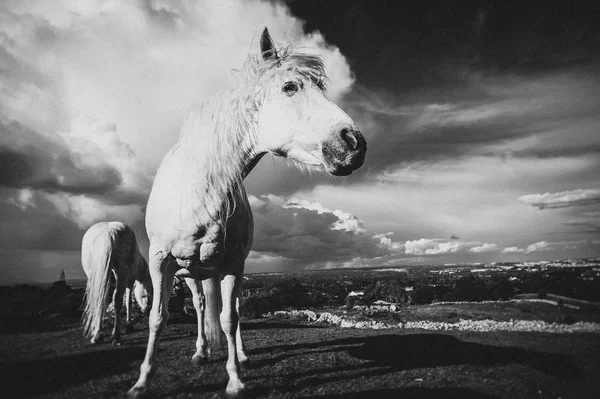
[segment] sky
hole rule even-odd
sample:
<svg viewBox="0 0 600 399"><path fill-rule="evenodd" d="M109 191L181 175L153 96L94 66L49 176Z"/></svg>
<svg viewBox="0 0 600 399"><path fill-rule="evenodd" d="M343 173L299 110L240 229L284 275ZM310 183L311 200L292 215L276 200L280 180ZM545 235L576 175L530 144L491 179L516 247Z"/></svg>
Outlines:
<svg viewBox="0 0 600 399"><path fill-rule="evenodd" d="M266 155L245 182L255 217L255 244L246 264L246 272L287 272L328 268L399 266L600 257L600 29L594 17L600 9L596 2L530 1L313 1L4 1L0 3L0 284L52 282L64 267L68 279L85 278L79 259L83 233L97 221L120 220L132 226L145 255L148 245L144 224L145 205L161 158L177 140L182 123L190 108L218 92L235 86L246 56L258 53L260 32L266 26L277 43L294 41L299 48L322 56L329 76L329 97L352 117L369 143L364 166L347 178L302 172L280 159Z"/></svg>

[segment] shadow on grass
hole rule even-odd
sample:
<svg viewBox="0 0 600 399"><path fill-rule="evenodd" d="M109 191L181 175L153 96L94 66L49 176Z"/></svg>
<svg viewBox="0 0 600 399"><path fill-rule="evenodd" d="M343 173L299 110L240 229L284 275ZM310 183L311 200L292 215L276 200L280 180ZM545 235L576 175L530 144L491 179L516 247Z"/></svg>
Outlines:
<svg viewBox="0 0 600 399"><path fill-rule="evenodd" d="M386 398L419 399L452 399L456 398L467 399L492 399L496 397L465 388L432 388L413 387L409 388L389 389L374 390L350 393L330 394L319 396L311 396L305 397L305 399L330 398L359 399Z"/></svg>
<svg viewBox="0 0 600 399"><path fill-rule="evenodd" d="M561 379L576 379L582 377L582 371L576 367L571 356L541 352L512 347L502 347L462 341L451 335L439 334L424 334L394 335L384 334L378 336L356 337L316 342L263 347L254 349L251 354L263 353L262 359L253 359L252 369L271 367L292 357L297 357L296 361L306 364L302 369L277 375L260 373L247 379L248 385L247 397L269 396L276 392L297 392L309 387L314 387L313 393L319 392L316 387L346 381L344 392L312 397L354 398L476 398L487 399L496 397L467 387L402 387L403 381L398 381L399 388L366 390L358 381L373 377L380 377L400 371L423 368L432 368L456 365L488 366L525 365ZM194 383L182 386L167 394L176 396L180 394L204 395L217 394L225 388L226 380L219 382L213 381L207 383ZM335 352L340 353L335 367L327 366L314 355L323 354L325 359ZM312 359L305 363L302 358Z"/></svg>
<svg viewBox="0 0 600 399"><path fill-rule="evenodd" d="M413 335L385 335L359 338L352 347L348 348L348 354L358 359L370 361L380 366L386 366L396 370L405 370L419 368L427 368L451 365L484 365L488 366L514 364L524 364L561 379L577 379L582 377L582 372L575 364L571 356L540 352L511 347L501 347L461 341L454 336L441 334L415 334Z"/></svg>
<svg viewBox="0 0 600 399"><path fill-rule="evenodd" d="M62 391L68 387L84 383L88 381L130 371L133 363L138 364L143 357L145 352L144 348L134 347L125 347L112 349L37 360L28 362L13 364L0 364L0 373L3 377L3 397L28 397Z"/></svg>
<svg viewBox="0 0 600 399"><path fill-rule="evenodd" d="M514 364L526 365L535 369L564 380L583 378L583 373L575 364L572 356L540 352L512 347L500 347L478 343L464 342L451 335L436 334L386 335L348 338L329 341L258 348L252 350L251 354L275 352L272 356L255 361L253 367L272 366L293 356L323 353L344 352L353 358L365 361L359 364L349 364L345 367L314 369L295 374L294 378L307 378L311 384L319 384L369 375L374 376L387 374L392 372L423 368L431 368L455 365L469 365L500 366Z"/></svg>

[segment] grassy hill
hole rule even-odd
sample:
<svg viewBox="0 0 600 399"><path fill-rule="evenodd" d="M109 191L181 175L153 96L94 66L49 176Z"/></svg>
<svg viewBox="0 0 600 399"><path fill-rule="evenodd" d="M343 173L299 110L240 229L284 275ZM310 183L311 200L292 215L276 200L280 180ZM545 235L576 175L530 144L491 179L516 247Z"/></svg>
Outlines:
<svg viewBox="0 0 600 399"><path fill-rule="evenodd" d="M551 334L545 333L452 331L441 333L419 330L365 330L319 327L274 320L253 320L243 323L243 333L253 365L242 373L248 388L248 397L265 398L336 397L345 398L600 398L600 340L598 334ZM113 347L109 343L93 346L84 341L78 329L27 334L5 334L0 341L1 362L0 371L4 377L3 397L119 397L135 382L147 340L147 324L139 324L140 330L124 337L123 347ZM152 397L191 397L222 398L227 379L224 367L226 352L220 349L214 351L210 364L197 368L188 361L193 353L196 330L192 320L175 316L167 327L160 345L160 368L153 378Z"/></svg>

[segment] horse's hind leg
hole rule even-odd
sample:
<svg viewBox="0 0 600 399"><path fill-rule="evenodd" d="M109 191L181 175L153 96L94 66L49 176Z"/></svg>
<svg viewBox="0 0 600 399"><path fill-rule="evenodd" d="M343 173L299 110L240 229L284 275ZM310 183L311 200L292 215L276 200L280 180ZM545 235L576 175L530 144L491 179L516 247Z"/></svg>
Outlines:
<svg viewBox="0 0 600 399"><path fill-rule="evenodd" d="M102 336L101 327L99 327L92 335L91 342L92 344L96 344L102 341Z"/></svg>
<svg viewBox="0 0 600 399"><path fill-rule="evenodd" d="M236 333L236 346L238 359L240 364L242 368L247 367L252 363L245 353L245 349L243 343L241 335L241 330L240 325L238 320L238 325ZM239 319L239 311L240 301L239 296L236 299L236 308L238 315Z"/></svg>
<svg viewBox="0 0 600 399"><path fill-rule="evenodd" d="M112 343L115 345L121 345L120 318L123 302L123 298L127 282L125 277L121 270L118 270L116 278L116 288L114 292L114 308L115 314L114 319L114 323L112 335Z"/></svg>
<svg viewBox="0 0 600 399"><path fill-rule="evenodd" d="M203 364L207 362L209 356L208 351L208 347L204 324L205 314L205 298L203 294L202 286L200 281L192 278L186 278L185 280L192 294L194 307L197 315L198 331L198 335L196 343L196 351L192 357L192 362L196 364Z"/></svg>
<svg viewBox="0 0 600 399"><path fill-rule="evenodd" d="M244 384L240 380L239 375L240 365L238 357L236 338L236 334L239 326L239 317L237 309L237 299L242 280L242 276L229 275L225 275L221 282L221 290L223 306L222 311L220 316L221 326L226 337L228 346L228 357L226 367L229 377L229 381L226 389L226 393L231 396L235 396L241 393L244 388Z"/></svg>
<svg viewBox="0 0 600 399"><path fill-rule="evenodd" d="M149 318L149 338L145 357L140 369L140 375L138 380L128 392L127 397L136 398L144 394L148 387L148 377L156 370L155 360L155 356L158 346L158 342L162 331L167 322L168 314L168 300L172 287L174 275L174 271L169 266L169 256L162 250L156 250L151 244L149 267L154 293L152 306Z"/></svg>
<svg viewBox="0 0 600 399"><path fill-rule="evenodd" d="M131 319L131 314L132 294L131 289L128 285L125 290L125 295L126 315L125 330L127 333L131 333L135 331L132 324Z"/></svg>
<svg viewBox="0 0 600 399"><path fill-rule="evenodd" d="M91 342L92 344L96 344L102 341L103 337L102 329L104 324L104 320L101 320L100 324L97 329L92 335ZM115 287L111 284L109 287L106 298L106 302L104 305L106 310L108 308L114 299L113 297L115 289Z"/></svg>

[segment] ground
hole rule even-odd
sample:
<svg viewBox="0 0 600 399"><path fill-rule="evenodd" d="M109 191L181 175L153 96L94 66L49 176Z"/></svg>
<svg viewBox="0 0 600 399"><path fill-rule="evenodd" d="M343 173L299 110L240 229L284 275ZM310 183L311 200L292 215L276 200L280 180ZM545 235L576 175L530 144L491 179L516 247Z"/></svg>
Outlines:
<svg viewBox="0 0 600 399"><path fill-rule="evenodd" d="M242 323L243 335L253 364L241 374L248 388L247 397L268 398L505 398L599 398L600 391L600 334L560 334L521 332L472 332L458 331L436 332L420 330L363 330L301 324L291 320L252 320ZM2 397L67 397L120 397L137 379L147 340L147 325L140 321L136 332L124 336L124 346L116 347L107 342L94 347L83 339L78 328L73 326L62 331L6 334L0 335L1 373L4 381ZM182 317L170 321L161 340L158 371L152 379L151 397L185 398L190 397L215 398L223 397L227 378L225 368L225 350L214 349L212 360L205 366L193 366L190 360L194 349L196 329L192 320Z"/></svg>

